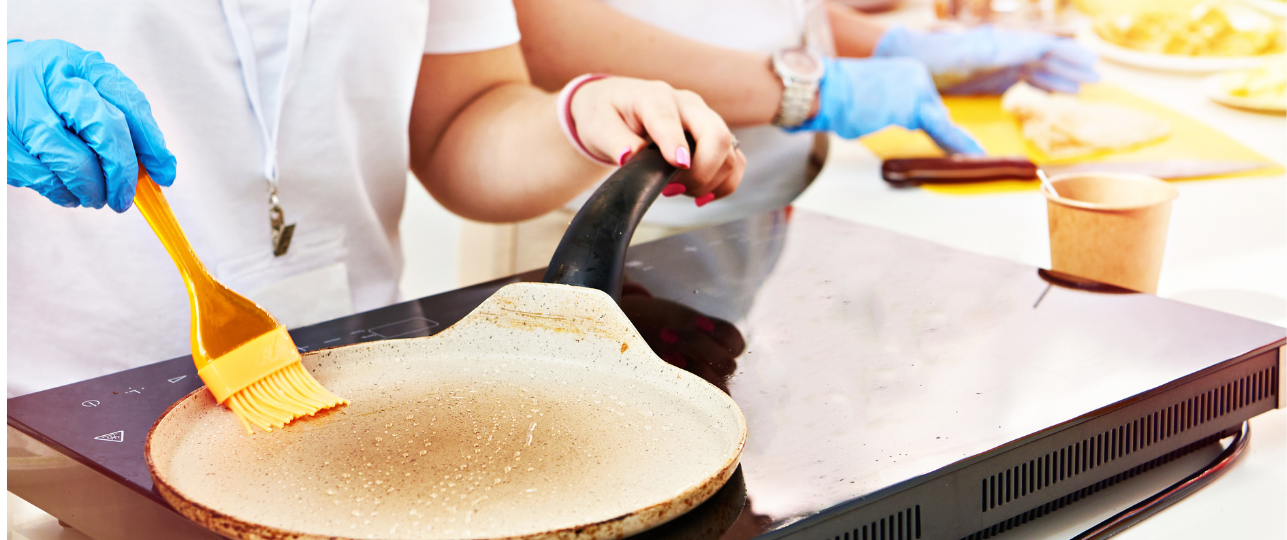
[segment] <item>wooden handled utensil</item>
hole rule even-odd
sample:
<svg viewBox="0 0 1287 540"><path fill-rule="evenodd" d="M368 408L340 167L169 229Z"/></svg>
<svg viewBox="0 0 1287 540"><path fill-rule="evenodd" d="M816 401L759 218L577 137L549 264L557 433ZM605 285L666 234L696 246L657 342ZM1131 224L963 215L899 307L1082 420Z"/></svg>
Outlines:
<svg viewBox="0 0 1287 540"><path fill-rule="evenodd" d="M998 157L954 155L946 157L898 158L883 161L881 170L882 176L890 185L899 187L926 184L947 184L1005 180L1029 180L1039 178L1038 165L1023 157ZM1210 177L1241 173L1267 168L1271 163L1256 161L1203 160L1193 159L1172 159L1156 161L1132 161L1094 162L1063 164L1041 164L1040 169L1050 176L1070 174L1116 173L1136 174L1166 179Z"/></svg>

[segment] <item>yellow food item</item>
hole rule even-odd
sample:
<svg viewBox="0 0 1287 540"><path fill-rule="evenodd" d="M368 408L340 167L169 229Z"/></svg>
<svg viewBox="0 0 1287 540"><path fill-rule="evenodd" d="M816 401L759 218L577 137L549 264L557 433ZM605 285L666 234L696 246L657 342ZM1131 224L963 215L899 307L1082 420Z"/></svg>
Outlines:
<svg viewBox="0 0 1287 540"><path fill-rule="evenodd" d="M1135 14L1126 13L1101 17L1095 21L1094 29L1101 38L1116 45L1138 50L1167 54L1193 56L1250 56L1279 53L1287 49L1287 34L1282 25L1251 11L1232 9L1219 2L1204 2L1185 12L1152 11Z"/></svg>
<svg viewBox="0 0 1287 540"><path fill-rule="evenodd" d="M1287 100L1287 66L1281 63L1274 62L1257 69L1228 72L1222 76L1222 88L1230 95L1244 98L1266 100Z"/></svg>
<svg viewBox="0 0 1287 540"><path fill-rule="evenodd" d="M1002 98L1002 109L1016 118L1021 124L1022 135L1050 158L1059 159L1079 156L1098 152L1124 149L1159 140L1170 134L1171 126L1165 120L1137 109L1111 103L1088 101L1069 95L1048 93L1020 82L1006 91Z"/></svg>

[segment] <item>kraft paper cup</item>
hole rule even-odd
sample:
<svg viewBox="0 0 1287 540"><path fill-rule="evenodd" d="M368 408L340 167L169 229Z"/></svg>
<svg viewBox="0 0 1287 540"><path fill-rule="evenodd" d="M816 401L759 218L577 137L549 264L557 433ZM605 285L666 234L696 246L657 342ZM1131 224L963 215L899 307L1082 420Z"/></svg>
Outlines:
<svg viewBox="0 0 1287 540"><path fill-rule="evenodd" d="M1178 195L1178 190L1161 179L1140 175L1109 173L1076 173L1057 176L1050 180L1059 195L1046 192L1052 266L1053 270L1147 293L1156 293L1169 222L1171 203Z"/></svg>

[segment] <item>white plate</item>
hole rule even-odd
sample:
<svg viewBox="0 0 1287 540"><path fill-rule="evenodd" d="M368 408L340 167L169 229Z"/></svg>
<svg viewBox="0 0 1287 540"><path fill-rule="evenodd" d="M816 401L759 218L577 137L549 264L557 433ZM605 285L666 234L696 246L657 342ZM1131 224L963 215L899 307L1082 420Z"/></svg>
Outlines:
<svg viewBox="0 0 1287 540"><path fill-rule="evenodd" d="M1126 48L1103 40L1090 25L1081 27L1077 35L1077 39L1101 57L1122 64L1153 70L1190 73L1208 73L1227 70L1253 68L1261 65L1268 60L1278 55L1238 56L1194 56L1163 54Z"/></svg>
<svg viewBox="0 0 1287 540"><path fill-rule="evenodd" d="M1222 82L1227 73L1217 73L1203 78L1202 85L1204 93L1209 99L1224 105L1237 108L1270 113L1287 113L1287 99L1278 101L1246 98L1232 95L1225 91Z"/></svg>
<svg viewBox="0 0 1287 540"><path fill-rule="evenodd" d="M1243 0L1243 3L1267 14L1282 18L1287 18L1287 2L1279 0Z"/></svg>

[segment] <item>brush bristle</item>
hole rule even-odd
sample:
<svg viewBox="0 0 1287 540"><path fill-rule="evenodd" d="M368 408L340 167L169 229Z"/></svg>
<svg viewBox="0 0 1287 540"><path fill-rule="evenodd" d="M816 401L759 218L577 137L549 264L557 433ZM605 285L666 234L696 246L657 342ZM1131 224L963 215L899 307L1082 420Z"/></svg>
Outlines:
<svg viewBox="0 0 1287 540"><path fill-rule="evenodd" d="M349 403L326 389L297 361L272 373L229 397L226 403L241 421L248 432L253 434L252 424L267 432L271 432L273 427L280 428L297 418L311 415L328 408Z"/></svg>

